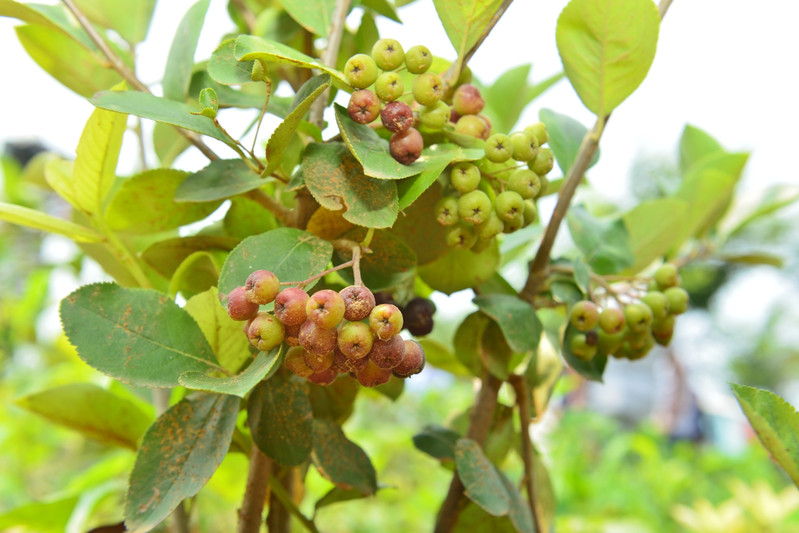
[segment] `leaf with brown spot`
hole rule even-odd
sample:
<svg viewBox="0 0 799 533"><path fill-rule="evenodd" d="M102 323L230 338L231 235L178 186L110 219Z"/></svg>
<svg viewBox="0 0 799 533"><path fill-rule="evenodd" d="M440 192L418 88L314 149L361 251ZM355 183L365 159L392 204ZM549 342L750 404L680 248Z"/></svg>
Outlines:
<svg viewBox="0 0 799 533"><path fill-rule="evenodd" d="M510 497L498 472L483 452L478 443L471 439L461 438L455 443L455 461L458 474L464 486L466 495L491 515L498 516L506 515L510 509Z"/></svg>
<svg viewBox="0 0 799 533"><path fill-rule="evenodd" d="M236 423L240 399L236 396L199 393L182 400L159 417L145 435L130 478L125 507L125 525L131 533L148 532L165 519L181 501L198 493L211 477L221 463L228 450Z"/></svg>
<svg viewBox="0 0 799 533"><path fill-rule="evenodd" d="M446 241L448 228L436 222L434 211L434 207L442 196L441 186L434 182L412 205L400 213L391 231L402 239L417 255L417 261L419 265L425 265L437 259L451 250Z"/></svg>
<svg viewBox="0 0 799 533"><path fill-rule="evenodd" d="M353 488L366 495L374 494L377 489L376 473L369 458L361 448L346 437L339 426L330 420L320 419L313 419L313 449L311 457L320 474L341 488Z"/></svg>
<svg viewBox="0 0 799 533"><path fill-rule="evenodd" d="M174 195L175 201L191 203L198 202L207 202L224 199L256 189L265 184L265 180L256 173L241 159L233 159L229 160L215 160L199 171L188 176L176 189Z"/></svg>
<svg viewBox="0 0 799 533"><path fill-rule="evenodd" d="M183 373L179 379L181 385L191 389L235 395L243 398L252 389L271 372L277 369L281 360L280 355L281 351L279 347L267 352L260 352L247 368L239 374L231 376L216 376L194 371ZM239 336L243 337L239 331Z"/></svg>
<svg viewBox="0 0 799 533"><path fill-rule="evenodd" d="M330 240L337 238L351 229L355 226L342 217L342 211L332 211L324 207L320 207L314 212L309 221L306 228L309 232L323 239Z"/></svg>
<svg viewBox="0 0 799 533"><path fill-rule="evenodd" d="M309 384L309 396L313 411L314 418L327 418L341 425L352 414L354 403L361 386L353 378L346 376L341 376L328 386L322 386L313 384Z"/></svg>

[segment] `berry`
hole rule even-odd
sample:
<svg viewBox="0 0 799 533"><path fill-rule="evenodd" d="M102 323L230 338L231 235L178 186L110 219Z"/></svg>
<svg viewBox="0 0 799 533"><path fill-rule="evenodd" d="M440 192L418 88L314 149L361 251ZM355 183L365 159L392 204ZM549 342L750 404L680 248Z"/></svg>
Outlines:
<svg viewBox="0 0 799 533"><path fill-rule="evenodd" d="M295 287L285 289L278 293L275 299L274 314L285 326L299 326L307 319L306 306L309 296L305 290Z"/></svg>
<svg viewBox="0 0 799 533"><path fill-rule="evenodd" d="M432 105L423 107L419 113L419 119L422 124L431 129L440 129L444 127L449 120L450 114L450 109L444 101L439 101Z"/></svg>
<svg viewBox="0 0 799 533"><path fill-rule="evenodd" d="M392 369L398 366L403 360L405 353L405 343L402 337L398 335L394 335L387 340L376 340L369 355L369 359L377 366L384 369Z"/></svg>
<svg viewBox="0 0 799 533"><path fill-rule="evenodd" d="M332 366L333 362L333 351L321 354L322 353L313 353L303 350L302 355L307 366L313 370L314 373L326 370Z"/></svg>
<svg viewBox="0 0 799 533"><path fill-rule="evenodd" d="M285 331L285 335L284 342L290 346L299 346L299 334L302 324L292 325L284 325Z"/></svg>
<svg viewBox="0 0 799 533"><path fill-rule="evenodd" d="M436 221L443 226L451 226L457 223L459 219L458 210L458 199L450 196L443 197L435 204L434 211Z"/></svg>
<svg viewBox="0 0 799 533"><path fill-rule="evenodd" d="M633 303L625 306L624 313L626 322L629 330L635 333L641 333L647 331L650 327L653 320L652 310L646 305L642 303Z"/></svg>
<svg viewBox="0 0 799 533"><path fill-rule="evenodd" d="M454 188L463 194L473 191L478 188L481 178L481 173L477 166L471 163L465 162L456 164L451 170L450 175L450 181Z"/></svg>
<svg viewBox="0 0 799 533"><path fill-rule="evenodd" d="M345 304L345 309L344 318L349 321L358 321L366 319L368 317L375 305L375 297L371 290L364 286L359 286L353 285L347 287L339 292L343 299Z"/></svg>
<svg viewBox="0 0 799 533"><path fill-rule="evenodd" d="M375 83L375 91L380 100L388 102L394 101L404 93L404 84L402 79L398 73L394 72L383 72L377 79Z"/></svg>
<svg viewBox="0 0 799 533"><path fill-rule="evenodd" d="M432 63L433 57L429 49L421 45L416 45L407 50L405 54L405 63L409 72L413 74L422 74L428 70Z"/></svg>
<svg viewBox="0 0 799 533"><path fill-rule="evenodd" d="M472 71L468 65L463 65L459 74L459 76L455 84L457 86L468 83L472 82L473 76Z"/></svg>
<svg viewBox="0 0 799 533"><path fill-rule="evenodd" d="M537 219L538 213L537 208L535 204L532 200L525 200L524 203L523 219L523 223L525 227L533 223Z"/></svg>
<svg viewBox="0 0 799 533"><path fill-rule="evenodd" d="M330 329L336 328L343 318L345 310L345 302L338 292L328 289L324 289L313 294L306 303L306 311L308 320L323 328Z"/></svg>
<svg viewBox="0 0 799 533"><path fill-rule="evenodd" d="M476 234L480 240L488 241L503 232L504 228L504 224L493 209L489 215L488 219L475 227Z"/></svg>
<svg viewBox="0 0 799 533"><path fill-rule="evenodd" d="M374 295L375 299L376 305L387 304L397 305L394 297L392 293L384 291L380 291Z"/></svg>
<svg viewBox="0 0 799 533"><path fill-rule="evenodd" d="M510 134L510 138L512 146L513 158L518 161L530 161L536 156L535 140L530 137L526 132L515 132Z"/></svg>
<svg viewBox="0 0 799 533"><path fill-rule="evenodd" d="M573 327L582 332L594 329L597 325L599 321L599 309L593 302L586 300L582 300L573 305L570 312L570 322Z"/></svg>
<svg viewBox="0 0 799 533"><path fill-rule="evenodd" d="M413 125L414 119L413 111L406 103L398 101L394 101L387 104L380 113L382 124L390 131L396 133L400 133L405 131Z"/></svg>
<svg viewBox="0 0 799 533"><path fill-rule="evenodd" d="M664 293L668 301L668 306L671 313L677 315L681 314L687 311L689 303L689 295L687 291L680 287L670 287L665 290Z"/></svg>
<svg viewBox="0 0 799 533"><path fill-rule="evenodd" d="M475 190L461 196L458 200L458 212L460 219L473 224L479 224L487 220L492 209L491 201L487 194L480 190Z"/></svg>
<svg viewBox="0 0 799 533"><path fill-rule="evenodd" d="M512 233L521 229L524 225L524 218L523 213L519 213L512 220L503 222L503 233L508 234Z"/></svg>
<svg viewBox="0 0 799 533"><path fill-rule="evenodd" d="M299 333L299 344L307 351L319 355L323 355L332 352L337 344L337 329L320 328L308 319L302 326Z"/></svg>
<svg viewBox="0 0 799 533"><path fill-rule="evenodd" d="M267 304L273 301L280 290L280 286L279 281L276 275L270 271L264 270L256 270L250 274L246 280L244 287L248 301L261 305Z"/></svg>
<svg viewBox="0 0 799 533"><path fill-rule="evenodd" d="M381 340L386 340L399 333L403 326L403 316L400 310L394 304L379 304L371 312L369 316L369 325L373 333Z"/></svg>
<svg viewBox="0 0 799 533"><path fill-rule="evenodd" d="M532 137L536 139L538 143L536 146L537 147L547 142L549 138L547 130L545 124L542 122L538 122L527 126L524 128L524 132L528 133Z"/></svg>
<svg viewBox="0 0 799 533"><path fill-rule="evenodd" d="M264 312L260 312L251 320L247 329L247 337L252 345L261 351L268 351L278 346L283 342L285 334L284 327L272 314Z"/></svg>
<svg viewBox="0 0 799 533"><path fill-rule="evenodd" d="M455 132L461 134L482 139L488 139L490 132L490 126L478 115L465 115L457 119L455 128Z"/></svg>
<svg viewBox="0 0 799 533"><path fill-rule="evenodd" d="M391 377L392 373L390 369L383 369L374 364L370 359L367 359L366 365L361 370L356 370L355 375L356 379L362 386L369 387L374 387L387 383Z"/></svg>
<svg viewBox="0 0 799 533"><path fill-rule="evenodd" d="M372 57L379 68L385 71L392 71L400 67L403 63L405 59L405 54L403 49L399 42L393 39L384 38L377 41L372 48Z"/></svg>
<svg viewBox="0 0 799 533"><path fill-rule="evenodd" d="M491 161L497 163L501 163L510 159L512 155L512 146L509 136L499 133L490 136L486 141L484 149L486 158Z"/></svg>
<svg viewBox="0 0 799 533"><path fill-rule="evenodd" d="M227 305L227 310L228 314L233 320L242 321L248 320L253 317L258 313L259 307L257 303L250 302L247 298L245 287L237 287L228 294Z"/></svg>
<svg viewBox="0 0 799 533"><path fill-rule="evenodd" d="M533 159L528 162L528 167L538 175L541 177L551 171L554 165L554 155L550 148L543 148L538 149Z"/></svg>
<svg viewBox="0 0 799 533"><path fill-rule="evenodd" d="M413 98L420 104L427 106L431 106L440 100L443 94L443 83L438 75L431 73L424 73L415 78L412 88Z"/></svg>
<svg viewBox="0 0 799 533"><path fill-rule="evenodd" d="M340 326L338 332L337 345L340 351L345 355L353 359L359 359L369 354L374 342L374 337L368 325L363 322L346 322Z"/></svg>
<svg viewBox="0 0 799 533"><path fill-rule="evenodd" d="M658 344L664 345L668 345L672 337L676 320L674 315L668 315L661 319L652 321L652 334Z"/></svg>
<svg viewBox="0 0 799 533"><path fill-rule="evenodd" d="M432 331L433 325L433 318L436 308L432 301L425 298L417 297L410 300L405 307L403 314L405 328L415 336L423 336L428 334Z"/></svg>
<svg viewBox="0 0 799 533"><path fill-rule="evenodd" d="M606 308L600 314L598 322L599 326L603 332L609 335L613 335L623 331L625 323L624 313L620 309L614 308Z"/></svg>
<svg viewBox="0 0 799 533"><path fill-rule="evenodd" d="M480 113L485 106L485 102L479 90L476 86L469 84L465 84L458 87L453 94L452 105L453 109L461 116Z"/></svg>
<svg viewBox="0 0 799 533"><path fill-rule="evenodd" d="M325 386L332 384L338 376L338 371L332 367L320 372L316 372L308 376L307 379L311 382L318 385Z"/></svg>
<svg viewBox="0 0 799 533"><path fill-rule="evenodd" d="M623 330L616 333L608 333L600 328L598 334L597 348L599 352L608 355L613 355L620 349L624 340L624 334Z"/></svg>
<svg viewBox="0 0 799 533"><path fill-rule="evenodd" d="M401 363L393 369L394 375L400 377L409 377L412 375L420 373L423 369L426 361L425 357L425 353L421 345L417 342L413 340L404 340L405 350L404 357Z"/></svg>
<svg viewBox="0 0 799 533"><path fill-rule="evenodd" d="M364 89L370 86L376 81L378 74L378 68L373 58L365 54L356 54L347 61L344 68L344 73L348 83L357 89Z"/></svg>
<svg viewBox="0 0 799 533"><path fill-rule="evenodd" d="M361 370L366 366L369 359L365 357L358 359L353 359L347 356L337 347L333 352L333 367L337 369L338 372L343 373L357 372Z"/></svg>
<svg viewBox="0 0 799 533"><path fill-rule="evenodd" d="M524 199L530 199L535 198L540 191L541 187L541 181L537 174L528 169L518 169L511 174L508 180L508 188L517 193Z"/></svg>
<svg viewBox="0 0 799 533"><path fill-rule="evenodd" d="M506 191L501 193L496 197L494 206L497 214L503 223L512 222L524 213L524 200L516 191Z"/></svg>
<svg viewBox="0 0 799 533"><path fill-rule="evenodd" d="M653 319L658 320L664 318L669 312L669 304L668 300L664 294L658 291L650 291L643 297L641 301L648 306L649 306L652 311Z"/></svg>
<svg viewBox="0 0 799 533"><path fill-rule="evenodd" d="M348 106L348 113L351 119L356 122L362 124L366 124L370 123L376 119L380 113L381 107L380 101L375 93L367 89L361 89L352 93Z"/></svg>
<svg viewBox="0 0 799 533"><path fill-rule="evenodd" d="M541 187L539 192L536 196L536 200L547 194L547 189L549 185L549 181L545 174L538 174L539 178L541 182ZM529 168L529 163L528 166Z"/></svg>
<svg viewBox="0 0 799 533"><path fill-rule="evenodd" d="M580 333L573 336L569 344L570 352L576 357L582 360L587 361L591 360L596 355L597 349L597 344L590 345L588 341L588 335Z"/></svg>
<svg viewBox="0 0 799 533"><path fill-rule="evenodd" d="M669 263L667 263L660 266L654 274L654 280L661 291L664 291L671 287L675 287L680 285L680 278L676 265Z"/></svg>
<svg viewBox="0 0 799 533"><path fill-rule="evenodd" d="M305 351L302 347L292 347L287 351L284 363L287 369L293 373L301 377L306 377L314 373L314 370L306 363L303 355Z"/></svg>
<svg viewBox="0 0 799 533"><path fill-rule="evenodd" d="M477 236L473 226L461 223L450 228L446 234L446 242L451 247L465 250L473 247L477 240Z"/></svg>
<svg viewBox="0 0 799 533"><path fill-rule="evenodd" d="M389 142L390 153L395 160L404 165L410 165L420 157L424 146L423 138L416 128L411 127L403 132L393 134Z"/></svg>

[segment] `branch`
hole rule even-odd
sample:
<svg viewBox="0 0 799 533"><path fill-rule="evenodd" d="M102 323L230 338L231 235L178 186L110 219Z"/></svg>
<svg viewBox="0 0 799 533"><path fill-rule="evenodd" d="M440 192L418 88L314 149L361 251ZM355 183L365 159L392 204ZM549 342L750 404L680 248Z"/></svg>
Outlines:
<svg viewBox="0 0 799 533"><path fill-rule="evenodd" d="M247 6L244 0L231 0L231 2L238 10L241 15L250 34L253 34L257 23L257 19L255 15Z"/></svg>
<svg viewBox="0 0 799 533"><path fill-rule="evenodd" d="M536 503L535 490L535 482L533 453L534 453L529 431L530 415L528 391L526 383L523 377L518 375L514 375L510 377L510 382L514 388L516 395L516 402L519 409L519 413L521 429L522 454L529 508L532 516L535 533L541 533L541 526Z"/></svg>
<svg viewBox="0 0 799 533"><path fill-rule="evenodd" d="M247 482L242 506L239 511L238 533L258 533L261 528L263 510L273 462L263 454L257 446L253 444L251 452Z"/></svg>
<svg viewBox="0 0 799 533"><path fill-rule="evenodd" d="M335 9L328 34L328 42L320 62L324 65L334 67L336 62L341 43L342 36L345 26L346 19L351 0L337 0ZM329 89L323 92L312 105L310 116L310 121L321 129L324 122L323 114L327 104Z"/></svg>
<svg viewBox="0 0 799 533"><path fill-rule="evenodd" d="M61 0L75 17L91 39L98 47L114 70L134 88L142 92L151 93L148 87L141 82L135 74L109 46L84 14L76 5L73 0ZM204 143L196 133L176 127L177 131L202 152L210 160L216 160L220 157Z"/></svg>
<svg viewBox="0 0 799 533"><path fill-rule="evenodd" d="M269 211L283 224L287 224L290 218L292 212L276 199L270 196L259 189L255 189L245 194L246 197L257 202L263 207Z"/></svg>
<svg viewBox="0 0 799 533"><path fill-rule="evenodd" d="M288 512L296 517L309 532L314 533L320 533L314 522L303 514L297 507L292 500L291 497L281 484L277 481L271 484L272 489L272 493L277 500L283 505Z"/></svg>

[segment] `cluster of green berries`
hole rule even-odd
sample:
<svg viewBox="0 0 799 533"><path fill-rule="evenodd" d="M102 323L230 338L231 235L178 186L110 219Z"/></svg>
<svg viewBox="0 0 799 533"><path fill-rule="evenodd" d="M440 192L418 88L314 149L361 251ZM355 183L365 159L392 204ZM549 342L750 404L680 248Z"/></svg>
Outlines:
<svg viewBox="0 0 799 533"><path fill-rule="evenodd" d="M598 353L606 355L634 360L642 358L657 344L665 346L669 344L673 334L676 316L688 311L689 295L680 285L680 278L676 266L672 264L664 264L656 271L653 282L645 295L637 302L626 304L623 309L608 307L602 310L593 302L585 300L576 303L570 310L570 325L579 332L571 336L569 347L572 354L583 360L589 361Z"/></svg>
<svg viewBox="0 0 799 533"><path fill-rule="evenodd" d="M443 175L445 194L436 204L434 213L438 223L449 228L447 239L449 245L456 248L479 251L488 247L496 236L502 233L511 233L534 222L538 214L535 202L544 192L548 183L546 175L554 166L554 158L551 150L543 146L549 140L545 124L538 122L509 135L499 134L491 135L485 143L485 156L477 162L460 162L448 168Z"/></svg>
<svg viewBox="0 0 799 533"><path fill-rule="evenodd" d="M387 382L392 374L404 378L421 372L425 363L425 352L417 342L403 339L399 334L403 326L403 315L396 306L389 304L376 305L373 293L363 285L348 286L339 292L325 288L310 295L298 286L281 290L278 278L271 271L257 270L248 277L243 287L238 287L228 294L227 308L229 316L235 320L245 321L244 330L250 343L260 351L268 351L285 342L290 347L286 354L285 365L288 370L317 384L329 385L342 373L352 374L364 386L373 387ZM260 306L274 302L274 312L260 311Z"/></svg>

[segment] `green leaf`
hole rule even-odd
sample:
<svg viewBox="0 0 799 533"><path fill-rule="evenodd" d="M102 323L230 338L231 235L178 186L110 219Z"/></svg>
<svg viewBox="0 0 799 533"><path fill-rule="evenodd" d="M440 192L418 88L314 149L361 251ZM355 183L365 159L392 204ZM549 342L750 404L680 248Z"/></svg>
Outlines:
<svg viewBox="0 0 799 533"><path fill-rule="evenodd" d="M134 44L144 40L148 31L155 6L156 0L129 0L122 4L116 0L74 0L84 14L93 22L105 28L112 29L129 43Z"/></svg>
<svg viewBox="0 0 799 533"><path fill-rule="evenodd" d="M418 339L425 352L426 364L436 367L458 376L467 376L471 375L470 371L462 364L451 350L441 342L428 338Z"/></svg>
<svg viewBox="0 0 799 533"><path fill-rule="evenodd" d="M90 98L90 102L94 105L101 108L137 116L169 124L200 133L221 141L232 146L234 143L216 128L213 121L204 116L192 114L193 109L184 103L155 96L151 94L135 91L101 91Z"/></svg>
<svg viewBox="0 0 799 533"><path fill-rule="evenodd" d="M221 200L212 202L196 203L174 202L174 195L180 185L186 180L188 173L173 169L155 169L141 173L123 181L110 202L106 214L106 221L111 228L117 231L139 234L153 233L179 227L205 218L216 210L221 204Z"/></svg>
<svg viewBox="0 0 799 533"><path fill-rule="evenodd" d="M473 312L465 317L463 321L458 327L454 337L453 346L455 356L462 365L466 368L475 376L481 376L483 372L483 364L481 358L482 339L485 331L491 321L486 315L480 312Z"/></svg>
<svg viewBox="0 0 799 533"><path fill-rule="evenodd" d="M93 229L68 221L56 218L36 210L0 201L0 220L19 225L66 236L78 242L97 242L104 238Z"/></svg>
<svg viewBox="0 0 799 533"><path fill-rule="evenodd" d="M559 16L556 31L556 41L566 74L583 103L599 117L603 118L610 113L639 86L644 79L654 59L657 44L660 21L657 6L650 0L571 0Z"/></svg>
<svg viewBox="0 0 799 533"><path fill-rule="evenodd" d="M320 419L313 419L313 449L311 455L312 461L322 476L341 488L348 489L353 488L365 495L373 495L377 489L376 473L367 455L361 448L346 437L339 426L330 420Z"/></svg>
<svg viewBox="0 0 799 533"><path fill-rule="evenodd" d="M563 362L551 344L543 343L538 351L534 352L523 374L531 396L531 415L537 417L542 416L546 410L555 385L560 377L563 367Z"/></svg>
<svg viewBox="0 0 799 533"><path fill-rule="evenodd" d="M190 389L234 395L242 398L272 371L276 370L280 363L280 346L269 352L260 352L248 367L239 374L231 376L217 376L195 371L185 372L179 378L180 384ZM239 327L239 334L242 338L246 338L242 333Z"/></svg>
<svg viewBox="0 0 799 533"><path fill-rule="evenodd" d="M401 238L416 254L418 265L424 265L430 263L451 251L451 247L445 242L448 228L436 223L434 207L442 196L442 186L434 181L431 186L411 205L401 212L393 226L391 232ZM398 190L402 190L402 184L415 178L398 182Z"/></svg>
<svg viewBox="0 0 799 533"><path fill-rule="evenodd" d="M219 271L224 259L219 259L214 253L203 251L193 253L184 259L175 271L169 283L168 291L171 296L182 292L184 296L189 297L208 289L216 284L219 276Z"/></svg>
<svg viewBox="0 0 799 533"><path fill-rule="evenodd" d="M248 167L246 163L240 159L214 160L201 170L188 176L175 190L174 196L175 202L209 202L224 199L256 189L264 185L265 181Z"/></svg>
<svg viewBox="0 0 799 533"><path fill-rule="evenodd" d="M529 85L528 80L531 68L531 64L524 64L512 68L503 73L491 84L481 88L486 104L482 112L490 118L494 131L505 132L511 132L529 103L564 77L563 73L556 74L535 85Z"/></svg>
<svg viewBox="0 0 799 533"><path fill-rule="evenodd" d="M573 259L572 264L574 271L574 280L584 294L588 295L590 291L590 272L588 267L582 257L579 256Z"/></svg>
<svg viewBox="0 0 799 533"><path fill-rule="evenodd" d="M576 158L584 136L588 133L588 129L580 123L572 118L543 107L539 112L539 118L546 125L549 137L548 144L563 174L567 175ZM588 168L592 167L598 160L600 155L599 147L590 161Z"/></svg>
<svg viewBox="0 0 799 533"><path fill-rule="evenodd" d="M178 385L178 377L184 372L192 370L203 371L219 369L210 346L193 318L164 294L148 289L131 289L108 283L97 283L83 286L62 300L60 307L60 314L65 334L80 356L87 364L110 376L130 384L143 387L172 387Z"/></svg>
<svg viewBox="0 0 799 533"><path fill-rule="evenodd" d="M171 167L175 159L192 145L186 138L179 133L177 129L166 123L156 122L153 128L153 136L152 140L155 152L163 168Z"/></svg>
<svg viewBox="0 0 799 533"><path fill-rule="evenodd" d="M96 92L111 88L123 80L115 71L101 65L94 54L61 31L41 26L27 25L14 28L17 36L25 50L38 65L59 82L71 90L85 97L90 97Z"/></svg>
<svg viewBox="0 0 799 533"><path fill-rule="evenodd" d="M509 497L509 509L508 516L516 531L520 533L535 533L532 516L526 499L522 497L520 491L503 472L494 465L494 468L502 483L505 490ZM541 528L541 531L548 531L548 529Z"/></svg>
<svg viewBox="0 0 799 533"><path fill-rule="evenodd" d="M273 132L266 145L267 168L262 175L269 175L279 167L285 151L292 137L313 103L331 84L329 75L323 74L309 79L299 90L295 96L289 115L278 126Z"/></svg>
<svg viewBox="0 0 799 533"><path fill-rule="evenodd" d="M728 207L733 196L736 178L725 172L710 168L691 176L691 180L684 180L675 196L684 201L688 207L685 220L684 231L676 241L674 245L678 245L691 237L699 237L708 231L721 217Z"/></svg>
<svg viewBox="0 0 799 533"><path fill-rule="evenodd" d="M344 490L338 487L335 487L329 491L314 504L314 512L315 512L324 507L337 503L355 500L356 499L361 499L366 496L359 491L355 489Z"/></svg>
<svg viewBox="0 0 799 533"><path fill-rule="evenodd" d="M388 0L361 0L362 6L367 7L373 10L377 13L398 23L402 23L401 19L400 19L392 2Z"/></svg>
<svg viewBox="0 0 799 533"><path fill-rule="evenodd" d="M587 379L592 381L603 382L602 378L607 362L607 356L598 352L593 358L588 361L583 360L571 353L571 340L574 335L581 333L569 324L565 330L562 348L563 357L571 368Z"/></svg>
<svg viewBox="0 0 799 533"><path fill-rule="evenodd" d="M182 400L160 416L145 435L130 478L128 492L125 504L125 525L131 533L140 533L149 531L165 519L181 501L198 493L220 465L228 450L236 424L240 400L236 396L199 393Z"/></svg>
<svg viewBox="0 0 799 533"><path fill-rule="evenodd" d="M116 177L115 172L122 143L122 138L126 128L127 115L107 111L96 108L92 113L83 130L77 147L73 173L73 185L74 199L79 208L90 214L97 214L101 212L104 202L114 183Z"/></svg>
<svg viewBox="0 0 799 533"><path fill-rule="evenodd" d="M98 51L97 47L81 27L73 22L73 18L64 7L59 5L29 4L20 3L12 0L0 0L0 17L8 17L15 18L35 26L56 30L61 32L83 46L87 51Z"/></svg>
<svg viewBox="0 0 799 533"><path fill-rule="evenodd" d="M425 169L426 161L420 157L419 159L410 165L405 165L396 161L390 154L388 141L379 137L375 131L367 125L359 124L351 119L346 109L339 104L335 104L336 120L343 139L352 154L363 167L363 173L368 176L380 179L393 180L405 178L419 174Z"/></svg>
<svg viewBox="0 0 799 533"><path fill-rule="evenodd" d="M259 269L271 270L281 281L302 281L325 270L332 256L333 248L330 243L301 230L290 228L279 228L263 234L248 237L232 250L223 266L218 285L220 293L227 294L236 287L243 285L250 273ZM315 283L310 283L305 289L310 289Z"/></svg>
<svg viewBox="0 0 799 533"><path fill-rule="evenodd" d="M445 31L459 58L463 57L470 48L475 45L502 3L502 0L434 0L435 7Z"/></svg>
<svg viewBox="0 0 799 533"><path fill-rule="evenodd" d="M239 241L230 237L206 235L199 235L191 237L174 238L156 242L151 245L143 252L142 257L147 264L157 272L169 280L175 272L187 257L198 251L208 251L219 256L223 256L237 245Z"/></svg>
<svg viewBox="0 0 799 533"><path fill-rule="evenodd" d="M451 429L439 426L425 426L420 433L415 434L412 439L415 447L421 451L437 459L454 461L455 457L455 446L457 442L461 437L459 433Z"/></svg>
<svg viewBox="0 0 799 533"><path fill-rule="evenodd" d="M336 5L336 0L293 0L282 4L287 13L298 23L304 28L310 32L322 38L326 38L331 24Z"/></svg>
<svg viewBox="0 0 799 533"><path fill-rule="evenodd" d="M235 40L234 55L238 61L252 61L257 59L269 63L286 64L301 68L314 69L330 74L334 85L338 88L352 90L343 75L336 70L326 66L319 61L284 44L276 41L272 41L249 35L241 35Z"/></svg>
<svg viewBox="0 0 799 533"><path fill-rule="evenodd" d="M793 406L772 392L742 385L730 384L733 391L744 413L763 444L798 487L799 485L799 414Z"/></svg>
<svg viewBox="0 0 799 533"><path fill-rule="evenodd" d="M686 124L680 139L679 148L679 164L681 172L684 173L698 161L711 154L724 151L723 146L706 132L690 124Z"/></svg>
<svg viewBox="0 0 799 533"><path fill-rule="evenodd" d="M74 184L73 180L74 170L74 162L55 156L53 157L48 157L44 165L44 175L46 183L60 196L75 208L80 209L74 197Z"/></svg>
<svg viewBox="0 0 799 533"><path fill-rule="evenodd" d="M236 39L228 39L219 44L217 48L212 53L207 66L209 76L215 81L223 85L239 85L252 82L253 61L239 61L235 56L234 51L236 43Z"/></svg>
<svg viewBox="0 0 799 533"><path fill-rule="evenodd" d="M33 531L37 533L63 533L66 529L73 511L78 503L80 496L71 496L54 500L28 503L9 510L0 515L0 529L7 531L17 531L17 527L21 527L20 531Z"/></svg>
<svg viewBox="0 0 799 533"><path fill-rule="evenodd" d="M430 146L425 148L420 159L425 162L425 169L417 176L408 178L398 182L397 187L399 198L399 209L404 210L416 201L435 181L452 161L472 161L482 158L484 154L483 150L472 148L464 148L452 143L443 143Z"/></svg>
<svg viewBox="0 0 799 533"><path fill-rule="evenodd" d="M635 259L633 263L625 272L632 274L640 272L657 258L663 256L674 246L684 233L687 221L686 217L689 207L684 201L674 198L661 198L643 202L624 214L622 218L629 234L629 244Z"/></svg>
<svg viewBox="0 0 799 533"><path fill-rule="evenodd" d="M597 274L614 274L634 264L634 258L627 229L623 220L619 219L607 222L594 218L581 206L574 206L569 211L567 218L569 230L573 240L583 254L586 261Z"/></svg>
<svg viewBox="0 0 799 533"><path fill-rule="evenodd" d="M352 414L355 400L361 388L360 384L353 378L342 376L326 387L309 383L309 395L313 411L313 417L319 419L323 418L342 424Z"/></svg>
<svg viewBox="0 0 799 533"><path fill-rule="evenodd" d="M498 324L511 349L517 352L525 352L537 349L543 327L533 307L528 303L515 296L500 294L479 295L473 302L488 316Z"/></svg>
<svg viewBox="0 0 799 533"><path fill-rule="evenodd" d="M389 289L407 281L409 277L413 276L416 263L416 257L413 251L400 239L392 234L385 231L376 231L373 236L370 246L372 253L363 255L360 264L363 283L375 291ZM342 237L351 241L360 242L365 238L367 230L359 227L349 232L345 233ZM335 252L335 263L339 264L353 258L350 250L340 249ZM354 279L351 269L338 272L347 282L353 283Z"/></svg>
<svg viewBox="0 0 799 533"><path fill-rule="evenodd" d="M17 405L42 416L55 423L80 432L87 436L103 442L136 450L140 438L152 422L151 418L132 402L95 385L87 383L73 383L25 396L14 401Z"/></svg>
<svg viewBox="0 0 799 533"><path fill-rule="evenodd" d="M467 496L491 515L498 516L506 515L510 509L510 497L505 489L503 481L494 466L485 455L477 442L467 438L460 438L455 445L455 461L458 474L463 484Z"/></svg>
<svg viewBox="0 0 799 533"><path fill-rule="evenodd" d="M789 206L799 200L799 186L789 185L775 185L756 192L751 191L744 198L736 197L743 204L747 207L735 205L725 220L723 225L728 238L733 237L750 224L785 207Z"/></svg>
<svg viewBox="0 0 799 533"><path fill-rule="evenodd" d="M499 264L499 253L497 245L493 245L478 254L476 254L468 250L460 250L454 249L438 259L419 268L419 276L432 288L448 294L479 285L492 277Z"/></svg>
<svg viewBox="0 0 799 533"><path fill-rule="evenodd" d="M240 239L269 231L278 227L278 223L274 215L265 209L257 202L251 199L239 196L231 199L231 205L226 214L224 220L224 227L227 234Z"/></svg>
<svg viewBox="0 0 799 533"><path fill-rule="evenodd" d="M219 105L218 98L216 92L213 88L203 88L200 92L198 100L201 108L200 112L192 112L192 114L204 116L211 119L215 119L217 117Z"/></svg>
<svg viewBox="0 0 799 533"><path fill-rule="evenodd" d="M209 4L209 0L199 0L187 10L177 28L168 54L162 82L163 96L169 99L184 102L191 79L195 53L200 34Z"/></svg>

